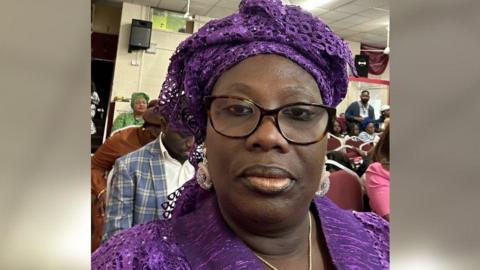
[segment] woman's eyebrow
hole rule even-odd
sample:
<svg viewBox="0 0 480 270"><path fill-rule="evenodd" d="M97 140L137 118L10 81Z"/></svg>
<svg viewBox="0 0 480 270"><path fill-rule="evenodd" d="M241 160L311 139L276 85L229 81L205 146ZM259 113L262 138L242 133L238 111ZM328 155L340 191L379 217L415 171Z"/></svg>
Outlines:
<svg viewBox="0 0 480 270"><path fill-rule="evenodd" d="M296 97L301 98L307 98L307 99L312 101L313 102L321 102L321 98L320 94L316 95L313 92L311 88L305 87L300 85L297 85L293 86L288 86L284 88L279 89L286 92L288 92L284 94L284 98Z"/></svg>

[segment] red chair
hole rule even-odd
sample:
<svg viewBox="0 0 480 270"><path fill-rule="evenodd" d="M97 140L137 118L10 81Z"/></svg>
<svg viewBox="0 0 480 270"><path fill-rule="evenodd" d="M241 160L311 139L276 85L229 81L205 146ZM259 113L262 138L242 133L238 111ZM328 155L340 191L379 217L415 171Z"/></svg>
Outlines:
<svg viewBox="0 0 480 270"><path fill-rule="evenodd" d="M344 132L347 130L347 126L346 119L343 117L337 117L336 119L339 123L341 127L343 133Z"/></svg>
<svg viewBox="0 0 480 270"><path fill-rule="evenodd" d="M345 141L346 149L346 153L347 157L353 161L355 161L355 164L357 164L358 160L362 160L362 155L355 150L354 148L359 149L360 145L362 145L364 142L360 140L356 137L352 137Z"/></svg>
<svg viewBox="0 0 480 270"><path fill-rule="evenodd" d="M329 133L328 134L327 149L327 153L330 152L338 150L342 147L343 143L343 141L339 138Z"/></svg>
<svg viewBox="0 0 480 270"><path fill-rule="evenodd" d="M364 151L365 154L367 154L370 150L371 149L374 147L374 143L372 142L366 142L368 143L364 143L360 145L360 150Z"/></svg>
<svg viewBox="0 0 480 270"><path fill-rule="evenodd" d="M361 181L357 174L347 168L334 172L329 175L329 188L326 194L326 196L334 202L338 206L343 209L359 211L364 211L363 202L363 194ZM335 163L339 164L334 161L329 160L325 162L327 162L330 164ZM334 164L332 165L339 166Z"/></svg>

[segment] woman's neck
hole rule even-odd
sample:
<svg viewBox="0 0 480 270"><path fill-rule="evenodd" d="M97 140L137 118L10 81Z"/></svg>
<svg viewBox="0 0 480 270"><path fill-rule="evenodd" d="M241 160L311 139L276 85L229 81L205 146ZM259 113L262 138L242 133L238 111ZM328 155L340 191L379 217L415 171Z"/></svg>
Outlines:
<svg viewBox="0 0 480 270"><path fill-rule="evenodd" d="M133 114L135 118L140 118L144 115L143 114L142 112L138 112L134 111Z"/></svg>
<svg viewBox="0 0 480 270"><path fill-rule="evenodd" d="M301 216L303 217L295 220L300 220L300 222L290 222L294 219L289 220L287 224L276 223L271 225L262 224L245 224L245 222L235 220L222 213L226 222L239 238L257 254L265 259L272 258L288 257L298 255L305 255L308 250L308 239L309 225L308 212Z"/></svg>

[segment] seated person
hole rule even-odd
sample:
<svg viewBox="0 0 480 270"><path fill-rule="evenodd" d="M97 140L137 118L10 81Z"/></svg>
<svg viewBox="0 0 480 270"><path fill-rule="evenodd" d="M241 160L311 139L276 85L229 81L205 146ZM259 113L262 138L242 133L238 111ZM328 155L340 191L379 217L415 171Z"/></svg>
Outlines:
<svg viewBox="0 0 480 270"><path fill-rule="evenodd" d="M116 160L107 203L105 222L105 230L103 236L104 241L120 231L154 219L163 219L161 204L167 200L167 195L173 192L194 176L194 169L187 159L193 144L193 136L184 134L168 126L158 138L143 147Z"/></svg>
<svg viewBox="0 0 480 270"><path fill-rule="evenodd" d="M203 151L191 152L190 159L196 167L196 177L184 184L168 220L157 220L128 229L114 236L92 255L92 269L119 268L123 265L136 269L367 269L389 269L389 223L374 213L356 212L341 209L325 196L314 196L319 186L327 143L327 129L335 108L345 96L348 85L347 64L354 65L349 46L319 19L297 6L285 5L279 0L241 0L238 12L225 18L208 22L197 32L182 42L171 59L166 80L161 91L161 104L165 104L164 115L169 116L169 125L189 132ZM323 46L325 38L329 41L328 46Z"/></svg>
<svg viewBox="0 0 480 270"><path fill-rule="evenodd" d="M373 211L387 220L390 220L390 202L389 198L390 192L389 153L389 126L388 124L379 141L374 148L372 158L373 163L370 164L366 172L366 179L365 183L368 196L370 201L370 205Z"/></svg>
<svg viewBox="0 0 480 270"><path fill-rule="evenodd" d="M157 138L160 133L166 126L166 121L162 115L153 112L153 108L156 104L158 100L152 100L149 104L146 112L144 115L145 121L142 127L130 127L119 131L107 139L97 150L91 158L91 188L93 200L91 212L92 230L92 252L100 245L103 229L106 192L106 187L107 183L106 176L113 166L117 158L140 148Z"/></svg>
<svg viewBox="0 0 480 270"><path fill-rule="evenodd" d="M333 125L333 129L331 134L339 138L343 138L344 137L344 133L340 124L338 120L335 120Z"/></svg>
<svg viewBox="0 0 480 270"><path fill-rule="evenodd" d="M141 92L137 92L132 94L131 99L130 106L131 104L132 111L119 114L115 119L112 126L112 132L125 127L133 125L138 126L142 125L144 121L143 116L142 118L143 114L146 110L149 100L149 96L145 93Z"/></svg>
<svg viewBox="0 0 480 270"><path fill-rule="evenodd" d="M367 119L362 122L362 130L363 130L358 136L358 138L364 142L371 142L375 143L378 142L379 138L379 137L375 132L375 127L373 121L369 120L371 119Z"/></svg>
<svg viewBox="0 0 480 270"><path fill-rule="evenodd" d="M388 105L382 105L380 110L381 114L381 115L376 121L376 132L382 132L384 129L385 131L385 126L390 120L390 106Z"/></svg>
<svg viewBox="0 0 480 270"><path fill-rule="evenodd" d="M360 128L358 124L356 123L349 123L347 126L347 135L345 136L345 140L347 140L351 138L355 139L359 136L360 132Z"/></svg>

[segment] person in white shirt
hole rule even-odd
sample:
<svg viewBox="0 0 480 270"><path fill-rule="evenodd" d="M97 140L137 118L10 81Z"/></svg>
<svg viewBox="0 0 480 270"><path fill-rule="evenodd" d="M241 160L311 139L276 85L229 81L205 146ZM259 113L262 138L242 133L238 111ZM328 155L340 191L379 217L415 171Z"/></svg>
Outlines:
<svg viewBox="0 0 480 270"><path fill-rule="evenodd" d="M105 241L115 234L130 227L156 219L164 219L164 204L169 200L168 196L176 193L178 188L194 176L194 168L188 160L189 153L194 144L193 136L185 136L180 132L167 128L158 138L139 149L117 159L115 163L113 176L108 190L104 231L102 241Z"/></svg>
<svg viewBox="0 0 480 270"><path fill-rule="evenodd" d="M366 142L371 142L375 143L378 142L379 138L379 137L375 132L375 127L373 121L368 120L364 120L366 121L362 122L362 129L363 131L359 134L358 138L363 141Z"/></svg>

